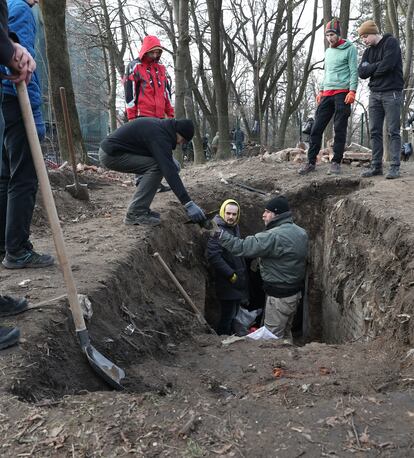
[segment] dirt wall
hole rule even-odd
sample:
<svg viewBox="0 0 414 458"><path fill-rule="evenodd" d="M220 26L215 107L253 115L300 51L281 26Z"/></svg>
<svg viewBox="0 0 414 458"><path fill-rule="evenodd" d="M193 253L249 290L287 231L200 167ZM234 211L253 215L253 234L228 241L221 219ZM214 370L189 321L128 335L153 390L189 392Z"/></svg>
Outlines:
<svg viewBox="0 0 414 458"><path fill-rule="evenodd" d="M329 343L334 343L362 339L371 339L385 333L391 335L403 344L413 343L413 326L410 318L413 312L413 255L414 249L412 232L406 223L395 218L394 212L377 206L371 208L368 202L363 200L366 192L362 190L351 195L338 199L329 200L326 207L323 236L315 240L319 252L324 254L313 259L314 270L319 272L321 300L323 340Z"/></svg>

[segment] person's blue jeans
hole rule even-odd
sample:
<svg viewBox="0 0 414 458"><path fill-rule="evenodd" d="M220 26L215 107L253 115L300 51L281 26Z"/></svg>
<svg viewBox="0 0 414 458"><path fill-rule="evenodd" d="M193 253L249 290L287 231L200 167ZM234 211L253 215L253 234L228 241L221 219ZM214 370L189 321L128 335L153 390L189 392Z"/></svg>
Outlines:
<svg viewBox="0 0 414 458"><path fill-rule="evenodd" d="M334 155L332 161L340 164L342 160L345 147L347 130L348 119L351 113L351 105L343 103L347 93L340 93L335 95L323 97L315 113L315 120L311 131L308 152L308 161L312 164L316 164L316 158L321 148L322 140L322 135L333 115L334 117L334 142L333 147Z"/></svg>
<svg viewBox="0 0 414 458"><path fill-rule="evenodd" d="M383 126L385 118L387 119L388 130L388 134L390 141L390 150L391 166L400 167L401 144L400 127L400 122L402 98L402 93L399 91L387 91L385 92L371 92L369 98L369 114L370 134L372 150L372 167L378 169L382 169L383 153Z"/></svg>
<svg viewBox="0 0 414 458"><path fill-rule="evenodd" d="M2 132L4 129L4 141L2 145L0 167L0 251L5 251L10 254L15 254L31 246L29 241L31 221L35 204L38 183L36 174L19 104L17 97L8 95L3 98L2 109Z"/></svg>

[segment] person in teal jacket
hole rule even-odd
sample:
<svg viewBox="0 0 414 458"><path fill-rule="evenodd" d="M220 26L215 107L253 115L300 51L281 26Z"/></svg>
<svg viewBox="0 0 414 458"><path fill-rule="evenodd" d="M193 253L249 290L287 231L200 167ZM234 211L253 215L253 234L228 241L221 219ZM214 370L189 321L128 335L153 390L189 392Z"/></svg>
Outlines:
<svg viewBox="0 0 414 458"><path fill-rule="evenodd" d="M287 198L283 196L278 196L267 202L262 218L266 227L265 230L254 235L241 239L225 231L213 221L213 227L210 231L210 235L219 241L220 245L233 255L239 257L254 258L259 257L260 272L263 282L263 287L266 294L266 300L264 324L276 337L292 340L291 329L296 310L301 298L305 280L308 245L308 236L305 230L294 223Z"/></svg>
<svg viewBox="0 0 414 458"><path fill-rule="evenodd" d="M339 20L334 18L326 24L325 35L329 45L325 53L325 68L323 81L316 99L318 105L313 126L310 135L308 154L308 162L299 169L299 174L304 175L315 170L316 158L321 148L323 132L334 115L334 139L333 150L334 154L328 174L340 174L340 167L345 147L348 119L351 113L351 106L355 99L358 81L358 74L357 51L354 45L348 40L341 38L341 32Z"/></svg>

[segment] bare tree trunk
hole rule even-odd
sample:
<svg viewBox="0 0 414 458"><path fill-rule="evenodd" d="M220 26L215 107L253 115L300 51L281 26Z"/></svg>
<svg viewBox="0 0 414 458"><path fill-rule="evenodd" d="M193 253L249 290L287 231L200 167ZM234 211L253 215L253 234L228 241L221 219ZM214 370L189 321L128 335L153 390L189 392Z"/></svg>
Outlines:
<svg viewBox="0 0 414 458"><path fill-rule="evenodd" d="M341 25L341 37L345 39L347 38L348 32L349 23L350 11L350 0L343 0L341 1L340 12L340 17L339 17Z"/></svg>
<svg viewBox="0 0 414 458"><path fill-rule="evenodd" d="M413 57L413 43L414 39L413 34L414 1L414 0L409 0L406 16L405 37L405 55L403 59L403 68L404 88L407 89L412 87L414 80L412 73ZM402 112L402 119L404 123L408 116L409 107L412 99L412 91L404 91L404 100ZM403 133L403 141L408 143L408 131L404 130Z"/></svg>
<svg viewBox="0 0 414 458"><path fill-rule="evenodd" d="M390 27L388 31L391 33L399 40L399 31L397 13L397 5L394 0L387 0L387 16L388 22Z"/></svg>
<svg viewBox="0 0 414 458"><path fill-rule="evenodd" d="M116 100L117 78L116 69L112 54L110 52L109 57L110 83L110 90L108 100L110 119L110 127L112 133L117 127L117 123Z"/></svg>
<svg viewBox="0 0 414 458"><path fill-rule="evenodd" d="M228 107L228 96L223 66L224 66L222 27L222 0L207 0L208 13L211 30L211 65L216 94L216 103L218 115L219 141L219 145L217 155L218 158L229 158L231 154L229 136Z"/></svg>
<svg viewBox="0 0 414 458"><path fill-rule="evenodd" d="M178 44L175 59L175 115L177 119L186 118L184 101L186 89L185 78L185 66L188 62L188 59L186 55L186 50L190 39L189 36L189 16L188 0L174 0L174 13L176 22L178 26Z"/></svg>
<svg viewBox="0 0 414 458"><path fill-rule="evenodd" d="M377 25L381 33L382 28L381 19L382 15L382 11L381 4L380 0L372 0L373 19L374 21Z"/></svg>
<svg viewBox="0 0 414 458"><path fill-rule="evenodd" d="M61 105L59 87L65 87L70 121L72 129L72 136L75 153L82 162L86 162L87 155L83 141L76 107L71 74L71 68L67 44L65 11L66 13L66 0L43 0L40 4L44 22L45 30L46 48L52 96L52 101L58 133L59 148L63 159L68 159L67 137L64 125L64 120Z"/></svg>

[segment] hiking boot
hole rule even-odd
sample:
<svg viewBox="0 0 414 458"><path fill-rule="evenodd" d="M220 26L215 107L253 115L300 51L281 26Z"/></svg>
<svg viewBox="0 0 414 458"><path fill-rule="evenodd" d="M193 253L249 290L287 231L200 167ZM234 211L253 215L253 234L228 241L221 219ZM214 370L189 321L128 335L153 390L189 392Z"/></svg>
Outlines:
<svg viewBox="0 0 414 458"><path fill-rule="evenodd" d="M365 177L371 177L376 176L383 175L383 171L382 168L370 168L363 172L362 171L361 177L367 178Z"/></svg>
<svg viewBox="0 0 414 458"><path fill-rule="evenodd" d="M307 163L300 168L298 172L301 175L305 175L311 172L314 172L316 167L315 168L315 164Z"/></svg>
<svg viewBox="0 0 414 458"><path fill-rule="evenodd" d="M0 349L4 349L16 344L19 341L20 333L19 329L16 327L13 328L9 327L0 327Z"/></svg>
<svg viewBox="0 0 414 458"><path fill-rule="evenodd" d="M398 166L391 166L386 176L384 177L387 179L392 179L399 178L400 176L400 171Z"/></svg>
<svg viewBox="0 0 414 458"><path fill-rule="evenodd" d="M149 211L149 212L140 215L128 214L125 216L124 223L127 225L144 225L154 227L160 225L160 218L155 216L154 217L154 212Z"/></svg>
<svg viewBox="0 0 414 458"><path fill-rule="evenodd" d="M336 162L332 162L330 166L330 168L327 173L330 175L337 175L341 174L341 168L340 164Z"/></svg>
<svg viewBox="0 0 414 458"><path fill-rule="evenodd" d="M157 193L159 193L171 191L171 188L168 186L166 186L161 183L158 188Z"/></svg>
<svg viewBox="0 0 414 458"><path fill-rule="evenodd" d="M55 261L53 256L46 254L40 254L31 249L29 250L25 249L14 255L7 253L2 262L3 266L9 269L36 268L41 268L48 267L53 265Z"/></svg>
<svg viewBox="0 0 414 458"><path fill-rule="evenodd" d="M0 317L15 315L24 312L28 307L28 303L26 299L15 299L9 296L5 295L0 295Z"/></svg>

